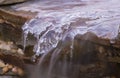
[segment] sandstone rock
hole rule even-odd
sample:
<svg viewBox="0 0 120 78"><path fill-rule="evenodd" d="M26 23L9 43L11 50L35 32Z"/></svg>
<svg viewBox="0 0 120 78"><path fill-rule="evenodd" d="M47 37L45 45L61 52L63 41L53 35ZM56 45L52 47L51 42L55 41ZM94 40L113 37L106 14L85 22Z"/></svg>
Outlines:
<svg viewBox="0 0 120 78"><path fill-rule="evenodd" d="M4 74L8 72L9 70L7 66L5 66L4 68L3 66L2 72L3 70L2 74Z"/></svg>
<svg viewBox="0 0 120 78"><path fill-rule="evenodd" d="M6 9L0 8L0 16L1 22L0 23L5 23L9 24L14 27L20 28L25 22L33 17L35 15L32 13L31 12L27 13L29 12L17 11L12 10L14 11L10 11L10 9ZM33 16L31 15L33 14Z"/></svg>
<svg viewBox="0 0 120 78"><path fill-rule="evenodd" d="M24 55L23 51L21 51L23 50L19 48L14 44L12 43L14 42L5 42L0 40L0 50L5 50L9 52L14 53L20 55Z"/></svg>
<svg viewBox="0 0 120 78"><path fill-rule="evenodd" d="M27 0L0 0L0 5L12 4L17 3L23 2Z"/></svg>
<svg viewBox="0 0 120 78"><path fill-rule="evenodd" d="M12 41L10 40L17 42L21 41L22 37L21 38L22 34L22 29L21 28L24 24L24 23L32 18L37 14L35 13L23 11L16 11L12 9L13 10L9 9L3 8L0 7L0 38L2 38L4 40L8 40Z"/></svg>
<svg viewBox="0 0 120 78"><path fill-rule="evenodd" d="M0 67L4 67L5 65L5 64L1 59L0 61Z"/></svg>

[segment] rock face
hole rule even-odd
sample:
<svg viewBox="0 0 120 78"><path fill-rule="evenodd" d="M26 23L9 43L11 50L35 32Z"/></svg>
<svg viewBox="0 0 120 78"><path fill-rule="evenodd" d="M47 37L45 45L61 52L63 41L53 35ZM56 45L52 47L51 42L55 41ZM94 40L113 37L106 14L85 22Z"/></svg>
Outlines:
<svg viewBox="0 0 120 78"><path fill-rule="evenodd" d="M11 12L11 9L0 8L0 38L2 38L4 40L9 39L7 40L18 41L21 39L22 33L22 29L21 28L26 21L31 19L31 18L35 16L36 13L21 11L16 11L12 10ZM14 35L14 39L13 37ZM13 33L14 32L16 33Z"/></svg>
<svg viewBox="0 0 120 78"><path fill-rule="evenodd" d="M40 65L41 63L41 68L40 68L38 64L38 66L32 66L29 68L36 68L36 72L34 69L35 72L32 71L34 70L29 69L30 74L28 78L32 78L34 77L38 78L41 76L43 77L41 78L46 78L46 74L50 73L49 78L108 78L106 77L113 78L119 78L120 76L119 77L120 70L118 65L116 64L120 62L120 61L116 59L116 58L120 59L119 56L120 49L117 48L111 45L108 45L106 41L98 39L98 37L91 33L92 34L88 33L84 35L78 35L76 36L74 41L73 42L73 47L71 50L71 44L69 38L68 38L64 41L60 43L58 47L54 49L49 53L47 55L40 58L41 59L39 63ZM96 43L97 39L105 44ZM86 38L89 34L92 37L90 38ZM42 65L41 62L41 60L42 61ZM72 53L72 58L71 56ZM40 70L38 69L42 69ZM39 71L39 74L38 72ZM41 72L43 73L40 73ZM49 73L46 73L47 72Z"/></svg>
<svg viewBox="0 0 120 78"><path fill-rule="evenodd" d="M34 14L30 12L29 13L24 11L16 11L12 10L11 12L11 9L8 9L0 8L0 19L4 20L2 22L2 24L4 22L12 25L12 26L21 28L21 27L25 22L35 16L34 15ZM32 17L32 15L33 15L33 16ZM12 19L12 20L11 21L11 19ZM0 23L1 23L1 22L0 22Z"/></svg>
<svg viewBox="0 0 120 78"><path fill-rule="evenodd" d="M27 0L0 0L0 5L4 5L9 4L18 3L26 1Z"/></svg>

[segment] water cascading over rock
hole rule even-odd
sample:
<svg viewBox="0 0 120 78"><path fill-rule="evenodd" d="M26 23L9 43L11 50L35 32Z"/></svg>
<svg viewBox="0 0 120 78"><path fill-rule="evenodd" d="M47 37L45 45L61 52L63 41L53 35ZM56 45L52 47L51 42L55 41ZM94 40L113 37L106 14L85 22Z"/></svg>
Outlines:
<svg viewBox="0 0 120 78"><path fill-rule="evenodd" d="M66 11L56 10L51 10L53 9L47 10L41 10L40 12L36 17L29 21L24 24L23 29L25 38L27 38L27 34L30 33L34 35L37 39L37 43L34 50L35 51L37 55L44 53L51 50L51 49L56 47L58 43L58 42L63 40L68 36L70 36L71 39L75 37L78 34L82 34L82 35L88 32L91 32L95 34L99 37L113 40L118 35L119 23L119 19L118 14L119 16L119 10L113 9L108 10L106 9L104 10L100 9L96 9L102 6L100 6L94 9L93 7L90 7L91 11L90 11L87 9L76 6L73 7L75 8L69 9L64 8L62 9ZM83 10L81 12L81 9L85 9ZM114 25L114 27L112 26L110 25ZM67 5L67 2L66 4L63 5ZM74 5L77 3L73 4ZM37 7L39 8L39 6ZM39 9L38 10L39 13ZM36 9L37 11L37 8ZM112 12L109 12L110 11Z"/></svg>
<svg viewBox="0 0 120 78"><path fill-rule="evenodd" d="M95 2L89 1L78 1L76 0L72 2L59 2L50 3L50 1L45 1L38 2L39 5L34 4L33 3L32 8L23 7L16 10L22 10L38 12L38 13L35 18L32 19L24 24L23 28L24 38L24 48L27 42L28 34L32 34L36 39L37 40L35 46L34 44L34 48L35 56L38 56L42 54L42 56L40 59L37 70L34 71L39 72L37 71L44 73L41 71L47 72L47 76L44 72L45 75L40 77L42 78L53 78L54 75L50 76L52 71L54 74L57 70L57 75L61 75L65 78L72 78L76 75L78 76L75 78L79 78L80 71L81 72L86 72L84 71L90 68L85 64L88 64L92 67L91 63L89 64L89 61L95 62L98 61L97 57L93 56L95 55L97 56L95 45L92 45L98 40L100 40L97 38L108 40L109 42L107 43L113 44L117 38L118 37L120 22L120 18L119 16L120 12L119 10L120 6L115 4L119 2L118 0L112 1L114 0L106 1L106 0L102 2L102 1ZM45 58L47 58L49 62L48 66L45 70L43 69L39 68L44 61L45 63ZM59 57L59 60L62 55L63 54L67 54L63 55L64 60L60 61L58 63L58 59ZM69 69L70 71L74 70L75 73L70 74ZM78 66L78 70L74 67L78 65L79 64L83 64ZM98 43L106 46L106 43L102 43L98 42ZM94 43L88 42L84 42L85 40L87 41L91 41ZM82 59L84 58L83 56L87 57L86 60ZM81 69L84 68L84 64L86 65L85 69ZM116 5L114 6L109 6L111 5ZM62 66L63 64L63 67L59 67ZM100 69L98 72L101 71ZM68 53L69 56L67 56ZM91 55L88 54L90 53ZM95 59L92 58L94 57ZM103 68L104 70L104 65ZM71 74L70 76L68 75Z"/></svg>

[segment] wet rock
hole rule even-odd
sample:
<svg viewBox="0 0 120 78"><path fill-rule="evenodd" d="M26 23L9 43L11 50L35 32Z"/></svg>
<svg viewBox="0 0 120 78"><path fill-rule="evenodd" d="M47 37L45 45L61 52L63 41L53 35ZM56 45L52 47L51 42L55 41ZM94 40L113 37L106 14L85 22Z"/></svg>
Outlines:
<svg viewBox="0 0 120 78"><path fill-rule="evenodd" d="M18 70L17 73L18 75L23 76L24 74L24 73L23 69L19 68L16 70Z"/></svg>
<svg viewBox="0 0 120 78"><path fill-rule="evenodd" d="M0 41L0 59L6 63L18 65L21 65L23 64L22 57L23 59L24 55L23 51L14 44L12 43L14 42L5 42L1 40ZM19 50L21 51L18 51ZM17 61L18 61L18 62L17 63ZM18 63L20 64L17 64ZM21 66L21 67L22 67L23 66Z"/></svg>
<svg viewBox="0 0 120 78"><path fill-rule="evenodd" d="M3 23L5 21L1 19L0 18L0 23Z"/></svg>
<svg viewBox="0 0 120 78"><path fill-rule="evenodd" d="M3 75L14 75L23 76L24 74L24 70L23 70L25 66L23 65L25 65L24 60L26 57L24 55L23 50L17 47L17 45L16 45L12 42L9 41L7 42L0 40L0 74Z"/></svg>
<svg viewBox="0 0 120 78"><path fill-rule="evenodd" d="M23 69L22 69L18 67L13 66L15 67L12 68L12 72L18 75L23 76L24 74L24 73Z"/></svg>
<svg viewBox="0 0 120 78"><path fill-rule="evenodd" d="M4 67L0 68L0 74L3 75L8 75L6 74L11 75L16 75L23 76L24 74L23 68L22 70L21 68L10 64L6 64ZM2 68L2 72L1 70Z"/></svg>
<svg viewBox="0 0 120 78"><path fill-rule="evenodd" d="M22 42L21 43L22 39L22 28L21 28L24 24L24 23L32 18L37 14L35 13L23 11L16 11L12 9L13 10L4 8L1 7L0 10L0 39L2 39L8 41L9 40L10 41L19 42L19 40L21 44Z"/></svg>
<svg viewBox="0 0 120 78"><path fill-rule="evenodd" d="M19 28L28 20L34 16L35 14L31 12L27 13L29 12L22 11L18 11L12 10L11 12L11 9L6 9L0 8L0 18L2 21L3 22L9 24L14 27Z"/></svg>
<svg viewBox="0 0 120 78"><path fill-rule="evenodd" d="M2 74L4 74L8 72L9 70L7 66L2 69Z"/></svg>
<svg viewBox="0 0 120 78"><path fill-rule="evenodd" d="M71 47L70 40L62 41L64 42L59 43L59 47L58 45L57 48L54 49L47 55L45 57L42 61L42 66L44 71L44 66L47 70L49 66L50 65L51 69L50 76L51 78L54 77L59 78L59 76L61 77L65 77L74 78L72 77L81 78L104 78L106 76L113 76L117 78L119 78L119 73L115 71L117 67L120 68L115 64L120 62L118 61L120 60L114 61L116 60L110 61L111 58L111 60L116 57L118 57L118 55L114 55L118 52L120 52L120 50L117 48L113 46L110 46L109 44L96 42L98 38L94 34L90 33L91 37L87 37L86 39L87 34L83 35L78 35L75 37L72 50L70 47ZM71 57L71 50L73 54L71 58L70 55ZM108 55L109 52L112 55ZM36 74L34 73L34 75L38 75ZM64 73L62 72L65 71ZM47 71L46 69L45 71ZM49 63L50 61L50 64Z"/></svg>
<svg viewBox="0 0 120 78"><path fill-rule="evenodd" d="M13 65L9 64L5 65L10 69L14 68L13 67Z"/></svg>
<svg viewBox="0 0 120 78"><path fill-rule="evenodd" d="M1 40L0 41L0 50L5 50L9 52L14 53L20 55L24 55L23 50L19 48L12 42L5 42Z"/></svg>
<svg viewBox="0 0 120 78"><path fill-rule="evenodd" d="M28 0L0 0L0 5L3 5L10 4L18 3L26 1Z"/></svg>
<svg viewBox="0 0 120 78"><path fill-rule="evenodd" d="M4 67L5 65L5 64L1 59L0 61L0 67Z"/></svg>

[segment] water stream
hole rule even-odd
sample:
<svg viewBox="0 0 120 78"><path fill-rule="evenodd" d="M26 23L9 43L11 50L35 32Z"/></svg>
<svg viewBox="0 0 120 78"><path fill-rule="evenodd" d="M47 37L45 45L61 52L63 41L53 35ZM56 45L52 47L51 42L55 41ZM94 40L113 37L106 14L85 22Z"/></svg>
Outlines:
<svg viewBox="0 0 120 78"><path fill-rule="evenodd" d="M19 8L16 10L23 10L27 11L38 12L38 13L35 18L34 18L24 24L23 29L25 37L26 38L27 34L30 33L34 35L37 39L37 44L35 45L34 52L36 52L36 55L38 55L46 52L52 50L50 49L55 48L60 40L64 40L67 36L69 36L73 39L76 34L84 34L87 32L92 32L96 34L99 37L111 39L114 39L118 34L118 29L120 22L120 12L119 10L120 6L119 5L115 5L119 3L119 0L108 0L110 1L104 0L69 0L61 1L63 0L55 1L57 0L50 1L44 0L46 1L39 1L32 4L32 5L30 4L24 7ZM25 40L26 42L26 39Z"/></svg>
<svg viewBox="0 0 120 78"><path fill-rule="evenodd" d="M70 56L72 60L73 55L74 37L78 34L83 35L88 32L91 32L95 34L100 38L106 39L110 39L113 44L113 40L118 36L118 31L120 24L120 0L39 0L41 1L37 0L31 3L28 2L27 6L23 4L21 5L17 5L12 8L15 8L17 10L29 11L33 12L37 12L37 13L36 17L26 22L22 28L23 30L25 39L24 40L24 46L25 48L27 38L26 40L28 34L32 34L37 39L37 43L34 46L34 51L36 56L42 55L38 66L42 64L43 60L50 54L51 51L51 57L49 61L50 62L49 64L47 73L48 75L44 77L41 76L41 78L53 78L55 77L50 77L49 75L54 68L54 64L55 64L58 58L61 51L64 47L66 39L69 38L68 42L71 44L70 49ZM59 78L72 78L65 74L65 73L70 67L71 69L71 62L67 63L66 64L66 60L62 61L64 62L63 64L59 63L58 64L58 68L61 64L63 67L64 68L58 69L63 73L64 76ZM56 49L53 51L51 50ZM38 68L39 70L41 69L39 68ZM75 69L76 71L78 70L76 69ZM61 74L57 74L60 75L62 75Z"/></svg>

